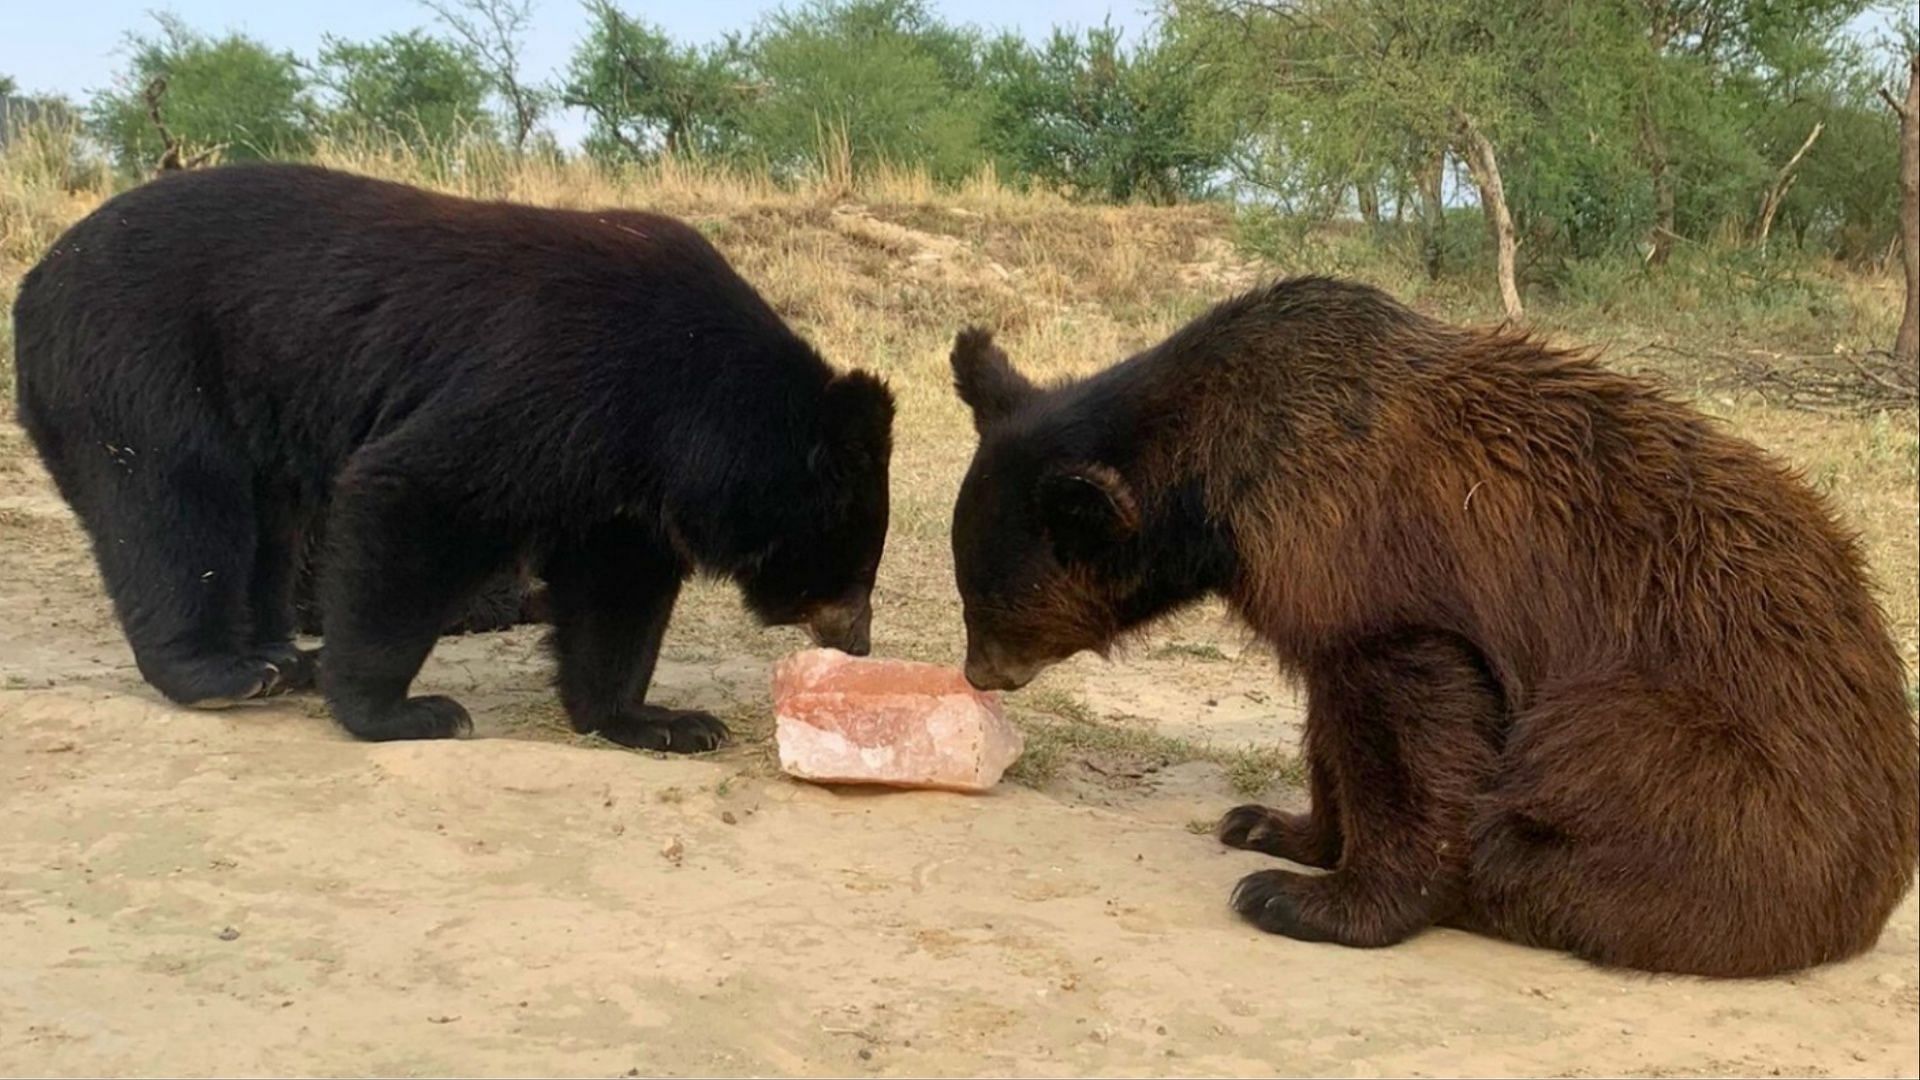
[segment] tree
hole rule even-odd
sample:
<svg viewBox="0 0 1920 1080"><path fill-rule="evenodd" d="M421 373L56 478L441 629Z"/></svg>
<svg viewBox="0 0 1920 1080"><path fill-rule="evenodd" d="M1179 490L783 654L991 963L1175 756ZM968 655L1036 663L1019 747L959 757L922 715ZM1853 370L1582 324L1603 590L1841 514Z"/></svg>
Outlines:
<svg viewBox="0 0 1920 1080"><path fill-rule="evenodd" d="M1832 64L1844 24L1866 7L1867 0L1637 0L1618 9L1636 19L1646 52L1636 61L1623 62L1638 74L1640 149L1653 188L1655 215L1648 237L1650 264L1664 264L1688 225L1689 208L1695 227L1711 228L1752 190L1770 183L1772 170L1755 148L1750 117L1763 114L1769 105L1793 98L1792 85Z"/></svg>
<svg viewBox="0 0 1920 1080"><path fill-rule="evenodd" d="M165 88L160 104L165 124L181 146L195 153L217 146L227 159L260 158L302 153L309 145L313 107L295 57L236 33L214 38L196 31L172 15L156 16L159 30L155 36L129 35L129 65L116 76L114 89L98 94L88 109L91 128L123 167L146 169L156 164L168 149L153 119L148 94L157 82Z"/></svg>
<svg viewBox="0 0 1920 1080"><path fill-rule="evenodd" d="M1479 192L1496 255L1496 274L1507 318L1518 320L1525 315L1515 276L1517 237L1494 145L1470 114L1458 111L1456 118L1459 134L1465 146L1468 165Z"/></svg>
<svg viewBox="0 0 1920 1080"><path fill-rule="evenodd" d="M654 26L620 11L611 0L588 0L593 25L571 59L561 97L564 104L586 110L594 124L586 146L595 155L642 159L663 151L670 154L725 152L739 142L740 113L752 93L733 44L703 50L675 44Z"/></svg>
<svg viewBox="0 0 1920 1080"><path fill-rule="evenodd" d="M37 127L54 134L57 140L69 153L70 158L80 151L78 113L70 101L59 95L22 94L16 81L8 76L0 75L0 149L4 149L10 142L27 137L29 127Z"/></svg>
<svg viewBox="0 0 1920 1080"><path fill-rule="evenodd" d="M1773 223L1784 198L1798 178L1796 171L1801 162L1817 141L1824 129L1824 122L1816 121L1804 142L1781 167L1762 201L1755 228L1755 241L1763 250L1768 243Z"/></svg>
<svg viewBox="0 0 1920 1080"><path fill-rule="evenodd" d="M1903 103L1882 90L1881 94L1899 118L1901 207L1900 211L1902 260L1906 293L1902 320L1896 337L1894 355L1901 368L1916 385L1920 385L1920 48L1909 55L1905 98Z"/></svg>
<svg viewBox="0 0 1920 1080"><path fill-rule="evenodd" d="M1468 162L1495 245L1500 292L1509 318L1522 316L1513 253L1518 241L1501 171L1502 143L1524 141L1529 117L1522 80L1537 62L1513 28L1527 21L1509 6L1483 0L1172 0L1169 27L1197 55L1220 66L1214 116L1230 118L1238 140L1255 151L1239 160L1241 177L1284 198L1304 194L1331 213L1358 183L1375 183L1388 170L1415 177L1422 193L1428 252L1437 253L1442 169L1450 151Z"/></svg>
<svg viewBox="0 0 1920 1080"><path fill-rule="evenodd" d="M496 94L504 101L515 151L523 153L548 104L547 94L525 80L521 69L525 34L532 22L533 0L420 0L478 60Z"/></svg>
<svg viewBox="0 0 1920 1080"><path fill-rule="evenodd" d="M986 143L1015 174L1035 177L1071 192L1121 202L1138 198L1161 204L1202 193L1225 158L1224 140L1209 138L1192 122L1199 89L1193 73L1164 39L1151 39L1131 50L1122 48L1120 32L1103 26L1080 35L1058 30L1037 50L1013 34L1000 37L987 48L982 67L987 103Z"/></svg>
<svg viewBox="0 0 1920 1080"><path fill-rule="evenodd" d="M491 83L475 54L463 45L447 42L417 31L391 34L371 42L350 42L327 36L312 68L316 82L330 92L333 99L326 118L329 126L339 130L385 132L419 146L438 145L474 133L487 133L492 125L485 106Z"/></svg>
<svg viewBox="0 0 1920 1080"><path fill-rule="evenodd" d="M884 161L924 165L936 179L959 180L984 159L977 36L939 21L919 0L813 0L801 7L779 11L765 19L741 46L747 71L760 92L741 120L746 144L781 171L801 167L820 153L823 136L843 135L857 168Z"/></svg>

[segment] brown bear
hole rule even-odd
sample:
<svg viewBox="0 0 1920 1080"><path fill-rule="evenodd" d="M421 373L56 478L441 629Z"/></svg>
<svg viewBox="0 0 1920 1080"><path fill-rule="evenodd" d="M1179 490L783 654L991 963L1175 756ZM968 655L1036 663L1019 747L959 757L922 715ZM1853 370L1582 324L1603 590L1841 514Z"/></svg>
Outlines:
<svg viewBox="0 0 1920 1080"><path fill-rule="evenodd" d="M1048 663L1093 649L1204 595L1220 595L1307 688L1308 813L1239 806L1220 822L1219 839L1330 873L1267 869L1239 882L1232 905L1260 928L1303 940L1385 947L1440 923L1569 951L1603 964L1725 976L1775 974L1866 950L1913 879L1920 825L1920 760L1903 669L1854 542L1821 499L1790 471L1650 385L1518 332L1446 326L1360 284L1303 277L1224 302L1159 344L1092 377L1043 390L1018 374L982 330L963 331L951 354L958 390L974 413L981 443L958 497L952 537L968 637L967 676L979 688L1017 689Z"/></svg>

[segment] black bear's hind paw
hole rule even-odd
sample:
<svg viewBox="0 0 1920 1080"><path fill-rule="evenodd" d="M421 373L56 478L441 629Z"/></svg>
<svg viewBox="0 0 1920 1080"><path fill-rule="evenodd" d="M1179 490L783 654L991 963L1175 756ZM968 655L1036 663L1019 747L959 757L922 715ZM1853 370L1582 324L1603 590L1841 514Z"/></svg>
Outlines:
<svg viewBox="0 0 1920 1080"><path fill-rule="evenodd" d="M229 656L169 665L147 676L170 700L194 709L221 710L290 690L280 666L263 656Z"/></svg>
<svg viewBox="0 0 1920 1080"><path fill-rule="evenodd" d="M288 642L259 647L254 655L274 669L274 677L260 695L269 696L289 692L311 690L316 684L320 658L319 650L301 650Z"/></svg>

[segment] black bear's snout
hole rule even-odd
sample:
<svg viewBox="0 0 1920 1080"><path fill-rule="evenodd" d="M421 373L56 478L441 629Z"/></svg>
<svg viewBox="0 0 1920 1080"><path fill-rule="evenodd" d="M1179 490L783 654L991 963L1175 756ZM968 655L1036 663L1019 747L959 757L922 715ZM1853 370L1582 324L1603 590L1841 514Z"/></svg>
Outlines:
<svg viewBox="0 0 1920 1080"><path fill-rule="evenodd" d="M816 645L841 651L853 656L866 656L871 652L871 604L868 596L863 594L855 599L822 606L814 611L805 622L806 631Z"/></svg>

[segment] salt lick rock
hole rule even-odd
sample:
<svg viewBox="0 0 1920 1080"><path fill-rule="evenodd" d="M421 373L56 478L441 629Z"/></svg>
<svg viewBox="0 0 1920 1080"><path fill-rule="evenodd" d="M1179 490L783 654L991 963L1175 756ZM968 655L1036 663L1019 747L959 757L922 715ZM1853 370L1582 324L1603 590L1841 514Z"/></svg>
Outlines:
<svg viewBox="0 0 1920 1080"><path fill-rule="evenodd" d="M776 713L776 740L782 770L808 780L975 792L990 789L1023 750L1023 739L1006 719L998 695L975 691L956 669L909 661L855 658L835 650L813 648L790 655L775 665L773 693Z"/></svg>

